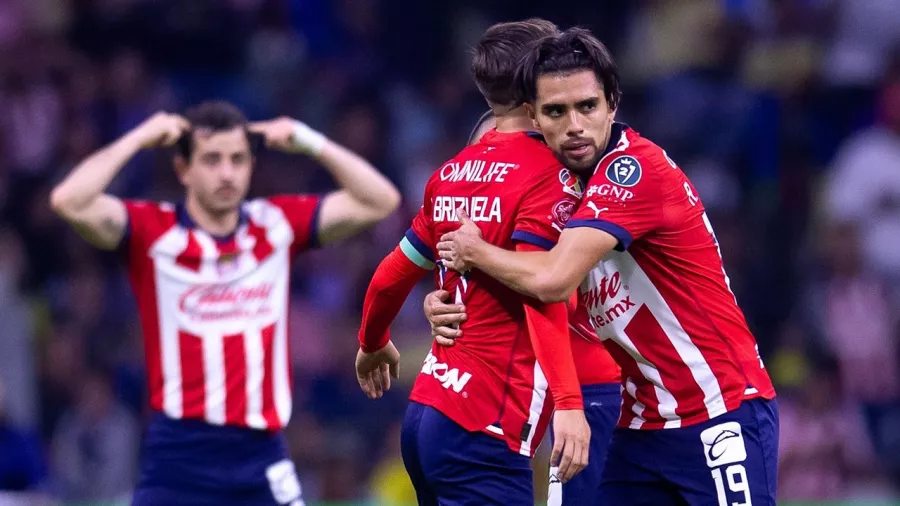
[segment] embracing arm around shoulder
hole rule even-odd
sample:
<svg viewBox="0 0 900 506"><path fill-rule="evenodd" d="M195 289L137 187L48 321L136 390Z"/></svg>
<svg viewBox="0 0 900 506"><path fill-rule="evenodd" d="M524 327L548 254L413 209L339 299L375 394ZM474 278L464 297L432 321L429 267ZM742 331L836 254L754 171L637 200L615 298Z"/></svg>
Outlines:
<svg viewBox="0 0 900 506"><path fill-rule="evenodd" d="M445 234L439 245L439 255L455 269L477 268L511 288L523 294L534 297L544 302L559 302L567 300L594 266L618 245L618 240L607 232L591 227L566 228L561 234L558 242L551 250L544 252L521 252L505 250L485 242L478 237L467 233L462 228L457 231Z"/></svg>

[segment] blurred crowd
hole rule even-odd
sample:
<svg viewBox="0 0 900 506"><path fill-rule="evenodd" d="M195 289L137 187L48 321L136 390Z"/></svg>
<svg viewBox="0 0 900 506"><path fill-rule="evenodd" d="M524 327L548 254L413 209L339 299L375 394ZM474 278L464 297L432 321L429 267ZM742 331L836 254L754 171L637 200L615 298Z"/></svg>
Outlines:
<svg viewBox="0 0 900 506"><path fill-rule="evenodd" d="M140 436L147 411L141 338L129 289L115 255L98 253L73 236L48 208L48 189L78 161L159 110L177 111L209 97L234 101L253 119L287 115L299 118L371 160L404 190L405 208L371 232L333 248L304 255L295 269L291 337L296 376L294 417L287 433L307 499L334 501L378 500L398 505L414 498L399 459L399 427L409 387L431 342L420 308L426 284L413 293L393 331L403 356L402 381L381 401L369 401L359 392L352 369L359 312L369 277L382 257L395 246L421 202L422 189L431 171L461 147L485 105L471 83L467 67L468 49L490 23L536 16L593 29L618 57L625 94L617 117L664 147L693 180L710 213L734 288L777 386L781 413L780 499L893 498L900 481L900 363L897 316L900 310L900 2L892 0L586 0L565 3L491 0L177 0L1 0L0 11L0 491L31 491L73 502L126 500L135 480ZM329 175L303 157L260 153L253 193L328 191ZM119 196L177 200L181 195L167 152L144 152L129 163L110 190Z"/></svg>

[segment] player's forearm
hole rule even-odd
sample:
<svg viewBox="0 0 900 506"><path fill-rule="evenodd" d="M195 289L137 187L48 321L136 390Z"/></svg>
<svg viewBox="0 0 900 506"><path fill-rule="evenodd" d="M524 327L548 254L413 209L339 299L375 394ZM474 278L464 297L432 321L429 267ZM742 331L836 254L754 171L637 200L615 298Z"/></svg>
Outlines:
<svg viewBox="0 0 900 506"><path fill-rule="evenodd" d="M398 246L394 251L383 260L373 276L365 296L363 310L362 321L358 337L362 350L368 353L376 351L384 347L390 339L389 327L398 314L410 292L427 271L420 268L407 258Z"/></svg>
<svg viewBox="0 0 900 506"><path fill-rule="evenodd" d="M572 353L570 336L568 330L568 315L565 303L545 304L532 302L525 305L527 323L532 344L537 359L547 380L556 408L561 410L576 409L583 409L583 400Z"/></svg>
<svg viewBox="0 0 900 506"><path fill-rule="evenodd" d="M65 215L75 213L91 205L106 189L125 164L141 149L141 142L133 131L108 146L96 152L83 161L60 183L51 192L51 206L58 214Z"/></svg>
<svg viewBox="0 0 900 506"><path fill-rule="evenodd" d="M359 204L360 213L359 220L374 223L385 218L399 206L400 200L400 194L397 188L382 174L366 160L348 149L328 139L316 159L327 169L343 192Z"/></svg>
<svg viewBox="0 0 900 506"><path fill-rule="evenodd" d="M551 252L538 251L534 252L509 251L480 240L467 254L465 260L470 264L481 270L510 288L522 294L536 298L546 303L566 301L572 293L555 281L549 273L552 261Z"/></svg>
<svg viewBox="0 0 900 506"><path fill-rule="evenodd" d="M583 400L574 361L569 332L567 303L544 304L529 298L524 298L525 315L531 341L537 360L546 376L557 410L583 409ZM540 251L539 247L525 243L521 243L516 246L516 251Z"/></svg>

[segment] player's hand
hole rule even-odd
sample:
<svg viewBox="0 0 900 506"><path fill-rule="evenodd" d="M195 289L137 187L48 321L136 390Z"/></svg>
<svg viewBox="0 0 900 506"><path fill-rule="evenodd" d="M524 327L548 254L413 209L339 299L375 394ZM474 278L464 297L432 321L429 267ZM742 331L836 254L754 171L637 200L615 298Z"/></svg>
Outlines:
<svg viewBox="0 0 900 506"><path fill-rule="evenodd" d="M287 117L282 117L270 120L253 122L248 125L248 131L261 135L263 138L266 146L271 149L276 149L284 151L295 151L293 144L293 139L296 122L294 119Z"/></svg>
<svg viewBox="0 0 900 506"><path fill-rule="evenodd" d="M471 269L472 254L475 248L482 240L482 234L480 229L461 208L456 211L462 225L457 230L443 235L437 245L439 254L445 266L459 272L465 272Z"/></svg>
<svg viewBox="0 0 900 506"><path fill-rule="evenodd" d="M424 299L424 313L430 324L432 335L439 345L450 347L455 345L455 340L462 336L462 331L458 329L458 325L466 320L465 306L461 304L448 304L447 302L450 298L450 293L444 290L439 290L429 293Z"/></svg>
<svg viewBox="0 0 900 506"><path fill-rule="evenodd" d="M173 145L186 132L190 130L191 126L189 122L180 115L163 112L158 112L139 125L132 131L140 143L142 149L146 149Z"/></svg>
<svg viewBox="0 0 900 506"><path fill-rule="evenodd" d="M262 135L266 146L271 149L275 149L291 153L302 153L313 156L318 156L322 151L327 141L325 136L304 123L288 117L281 117L276 119L251 123L247 126L249 132Z"/></svg>
<svg viewBox="0 0 900 506"><path fill-rule="evenodd" d="M399 379L399 365L400 355L393 343L389 341L385 347L372 353L366 353L359 349L356 360L356 373L359 384L363 392L371 399L377 399L382 397L384 391L389 390L391 386L391 377Z"/></svg>
<svg viewBox="0 0 900 506"><path fill-rule="evenodd" d="M560 410L555 412L553 416L554 443L550 461L551 467L558 467L557 477L564 483L568 481L588 465L589 452L591 432L583 410Z"/></svg>

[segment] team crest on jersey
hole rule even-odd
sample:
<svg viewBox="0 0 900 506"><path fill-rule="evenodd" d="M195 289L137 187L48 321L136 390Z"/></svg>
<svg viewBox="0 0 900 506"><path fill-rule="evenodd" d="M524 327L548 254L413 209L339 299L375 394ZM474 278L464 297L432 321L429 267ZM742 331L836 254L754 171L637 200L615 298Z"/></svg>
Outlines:
<svg viewBox="0 0 900 506"><path fill-rule="evenodd" d="M219 256L216 262L217 273L221 276L234 272L237 269L239 256L237 253L231 253L225 254Z"/></svg>
<svg viewBox="0 0 900 506"><path fill-rule="evenodd" d="M563 191L566 193L576 197L576 198L581 199L584 191L584 186L580 179L568 169L564 168L559 171L559 180L563 187Z"/></svg>
<svg viewBox="0 0 900 506"><path fill-rule="evenodd" d="M554 223L560 227L564 227L574 213L576 208L575 202L569 199L563 199L555 204L552 209L552 216Z"/></svg>
<svg viewBox="0 0 900 506"><path fill-rule="evenodd" d="M607 166L606 173L607 179L618 186L627 187L633 187L641 180L641 165L633 156L623 155L615 159Z"/></svg>

